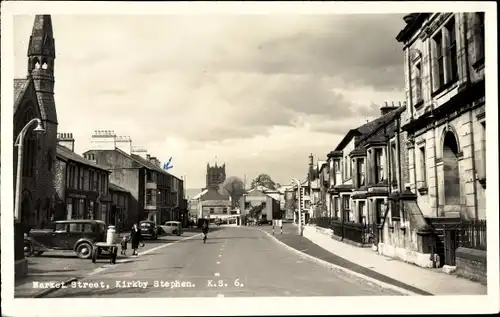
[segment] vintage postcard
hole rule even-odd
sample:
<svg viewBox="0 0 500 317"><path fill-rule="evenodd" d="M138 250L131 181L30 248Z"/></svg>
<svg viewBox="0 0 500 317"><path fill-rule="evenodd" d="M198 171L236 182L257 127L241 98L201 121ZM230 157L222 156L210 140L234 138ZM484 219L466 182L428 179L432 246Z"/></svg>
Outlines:
<svg viewBox="0 0 500 317"><path fill-rule="evenodd" d="M90 2L8 1L1 8L2 133L1 198L2 314L8 316L272 315L434 313L463 314L499 311L497 86L496 4L492 2L341 2Z"/></svg>

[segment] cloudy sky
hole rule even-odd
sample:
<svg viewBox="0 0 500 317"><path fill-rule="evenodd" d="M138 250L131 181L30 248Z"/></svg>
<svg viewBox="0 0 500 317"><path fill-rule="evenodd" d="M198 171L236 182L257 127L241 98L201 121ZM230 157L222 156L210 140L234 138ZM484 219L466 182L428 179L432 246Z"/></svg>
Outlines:
<svg viewBox="0 0 500 317"><path fill-rule="evenodd" d="M248 182L259 173L268 173L276 182L289 183L291 177L304 178L307 168L308 154L323 159L348 130L378 115L380 106L387 100L403 100L403 48L394 38L404 25L401 15L333 15L226 15L115 16L111 15L53 15L54 36L56 40L55 93L60 132L72 132L76 140L76 152L80 154L90 148L90 137L94 130L114 130L117 135L131 136L134 145L145 146L150 154L164 161L173 156L173 174L187 177L187 188L204 187L207 162L226 162L227 175L246 176ZM26 52L34 16L15 16L14 23L15 77L26 77Z"/></svg>

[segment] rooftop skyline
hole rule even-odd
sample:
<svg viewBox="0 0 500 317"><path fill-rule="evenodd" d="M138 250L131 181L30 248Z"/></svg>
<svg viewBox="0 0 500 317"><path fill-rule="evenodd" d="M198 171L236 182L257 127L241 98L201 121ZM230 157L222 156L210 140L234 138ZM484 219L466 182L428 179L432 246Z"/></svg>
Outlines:
<svg viewBox="0 0 500 317"><path fill-rule="evenodd" d="M79 15L52 15L56 51L55 70L55 95L60 133L73 133L75 140L75 152L81 154L90 148L90 138L94 130L114 130L117 135L130 136L134 144L146 147L149 153L164 162L173 156L171 173L179 177L186 175L188 188L200 188L205 185L206 163L216 160L227 164L227 175L247 176L248 181L260 173L268 173L276 182L287 184L291 177L302 177L306 174L309 153L321 159L334 148L348 130L378 116L385 101L404 101L403 56L400 46L394 38L404 25L401 14L373 14L369 15L246 15L204 16L174 15L167 16ZM26 77L26 54L34 17L25 15L14 17L15 77Z"/></svg>

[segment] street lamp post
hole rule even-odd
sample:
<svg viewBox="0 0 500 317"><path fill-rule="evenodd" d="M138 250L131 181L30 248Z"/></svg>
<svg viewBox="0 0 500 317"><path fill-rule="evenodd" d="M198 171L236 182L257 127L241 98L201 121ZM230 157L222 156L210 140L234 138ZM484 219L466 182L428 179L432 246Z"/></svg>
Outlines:
<svg viewBox="0 0 500 317"><path fill-rule="evenodd" d="M297 191L298 195L297 194L298 200L298 235L302 235L302 218L301 201L302 197L301 192L301 185L300 181L294 178L292 178L292 182L294 182L296 183L298 187Z"/></svg>
<svg viewBox="0 0 500 317"><path fill-rule="evenodd" d="M33 132L38 133L45 131L42 124L41 120L37 118L34 118L27 123L22 129L18 135L14 144L18 149L17 169L16 178L15 206L14 212L15 222L20 222L20 200L22 184L22 176L23 154L23 145L24 139L29 129L32 125L36 123L37 125Z"/></svg>

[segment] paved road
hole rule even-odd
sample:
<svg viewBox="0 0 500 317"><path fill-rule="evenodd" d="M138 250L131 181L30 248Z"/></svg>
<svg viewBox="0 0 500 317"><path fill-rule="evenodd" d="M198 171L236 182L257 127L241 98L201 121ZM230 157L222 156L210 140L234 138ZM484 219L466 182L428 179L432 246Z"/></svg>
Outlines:
<svg viewBox="0 0 500 317"><path fill-rule="evenodd" d="M94 271L92 275L80 280L81 284L58 290L46 297L188 297L279 296L337 296L400 295L393 291L384 289L339 271L331 270L302 258L295 253L285 248L264 233L254 228L238 227L226 227L210 233L208 242L204 245L199 235L194 235L189 238L172 244L159 246L147 251L132 261ZM100 285L96 288L84 283L96 283ZM124 287L127 283L131 287Z"/></svg>
<svg viewBox="0 0 500 317"><path fill-rule="evenodd" d="M40 257L28 257L28 277L16 281L15 292L15 297L31 297L41 290L33 289L33 282L61 282L75 277L80 278L86 276L109 266L109 260L101 259L95 265L89 260L79 260L74 252L68 252L53 251L46 252ZM199 230L191 229L186 229L189 231L184 233L181 237L173 236L165 236L161 237L157 240L146 240L145 246L140 248L138 252L142 253L166 244L174 243L179 240L197 234ZM129 244L128 256L124 257L118 254L118 262L137 260L130 257L132 251Z"/></svg>

